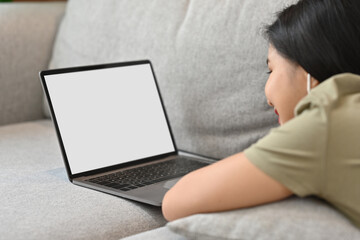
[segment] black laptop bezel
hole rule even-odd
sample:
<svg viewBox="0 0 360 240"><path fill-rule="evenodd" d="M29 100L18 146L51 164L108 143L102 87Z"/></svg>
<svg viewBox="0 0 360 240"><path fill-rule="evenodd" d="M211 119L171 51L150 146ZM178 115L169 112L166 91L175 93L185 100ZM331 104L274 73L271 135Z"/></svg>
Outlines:
<svg viewBox="0 0 360 240"><path fill-rule="evenodd" d="M76 178L92 175L98 174L136 165L152 162L159 159L163 159L167 157L172 156L178 155L178 150L174 138L173 131L172 131L161 93L155 73L152 64L150 60L138 60L140 61L119 62L113 63L109 63L93 65L79 66L66 68L62 68L47 70L42 71L39 73L41 84L47 100L51 116L56 132L66 170L68 175L68 177L71 182ZM46 82L45 76L66 73L84 71L88 71L109 68L129 66L136 65L142 65L144 64L150 64L151 69L155 83L159 96L164 113L175 151L159 155L136 160L125 163L118 164L97 169L74 174L72 174L71 170L60 131L55 113Z"/></svg>

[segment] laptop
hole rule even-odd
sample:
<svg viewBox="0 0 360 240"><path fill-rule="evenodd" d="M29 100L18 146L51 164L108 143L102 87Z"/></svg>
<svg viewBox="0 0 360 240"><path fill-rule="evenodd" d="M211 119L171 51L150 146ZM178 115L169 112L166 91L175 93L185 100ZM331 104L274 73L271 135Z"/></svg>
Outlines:
<svg viewBox="0 0 360 240"><path fill-rule="evenodd" d="M51 115L56 131L65 166L70 182L77 185L121 197L161 207L162 200L166 192L183 176L192 171L210 164L217 160L212 158L184 151L177 149L162 99L151 62L147 60L48 70L39 72L44 93L47 99Z"/></svg>

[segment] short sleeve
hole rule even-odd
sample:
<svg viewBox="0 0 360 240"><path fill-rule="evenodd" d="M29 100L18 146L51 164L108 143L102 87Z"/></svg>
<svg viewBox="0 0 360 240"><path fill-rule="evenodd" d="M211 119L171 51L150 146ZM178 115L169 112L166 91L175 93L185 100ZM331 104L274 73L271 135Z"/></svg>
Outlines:
<svg viewBox="0 0 360 240"><path fill-rule="evenodd" d="M300 115L294 118L283 125L270 131L270 133L244 151L247 158L257 167L266 174L282 184L295 194L302 197L310 195L320 195L324 176L324 161L326 153L327 126L326 122L326 118L319 108L315 108L303 111Z"/></svg>

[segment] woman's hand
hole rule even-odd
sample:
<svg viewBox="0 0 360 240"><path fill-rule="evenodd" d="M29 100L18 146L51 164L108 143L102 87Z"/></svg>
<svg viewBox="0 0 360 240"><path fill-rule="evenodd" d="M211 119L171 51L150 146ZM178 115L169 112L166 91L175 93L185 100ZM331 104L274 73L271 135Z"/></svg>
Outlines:
<svg viewBox="0 0 360 240"><path fill-rule="evenodd" d="M223 211L253 206L276 201L289 197L293 193L281 184L265 174L250 162L243 153L239 153L208 166L190 173L185 176L171 189L167 193L164 198L162 208L163 214L166 219L170 221L197 213L202 213Z"/></svg>

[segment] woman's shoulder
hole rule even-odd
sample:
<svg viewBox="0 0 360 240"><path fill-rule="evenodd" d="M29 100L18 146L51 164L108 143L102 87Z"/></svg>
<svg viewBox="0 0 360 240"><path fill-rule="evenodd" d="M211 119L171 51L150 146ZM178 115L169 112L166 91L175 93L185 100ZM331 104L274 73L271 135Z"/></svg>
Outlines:
<svg viewBox="0 0 360 240"><path fill-rule="evenodd" d="M295 109L295 116L302 114L306 110L311 110L315 108L320 108L324 110L329 113L333 110L335 105L338 108L342 106L342 105L346 106L353 105L355 109L355 107L360 107L360 102L353 99L359 99L360 95L360 75L349 73L343 73L341 74L337 74L326 80L316 87L305 97L298 103Z"/></svg>

